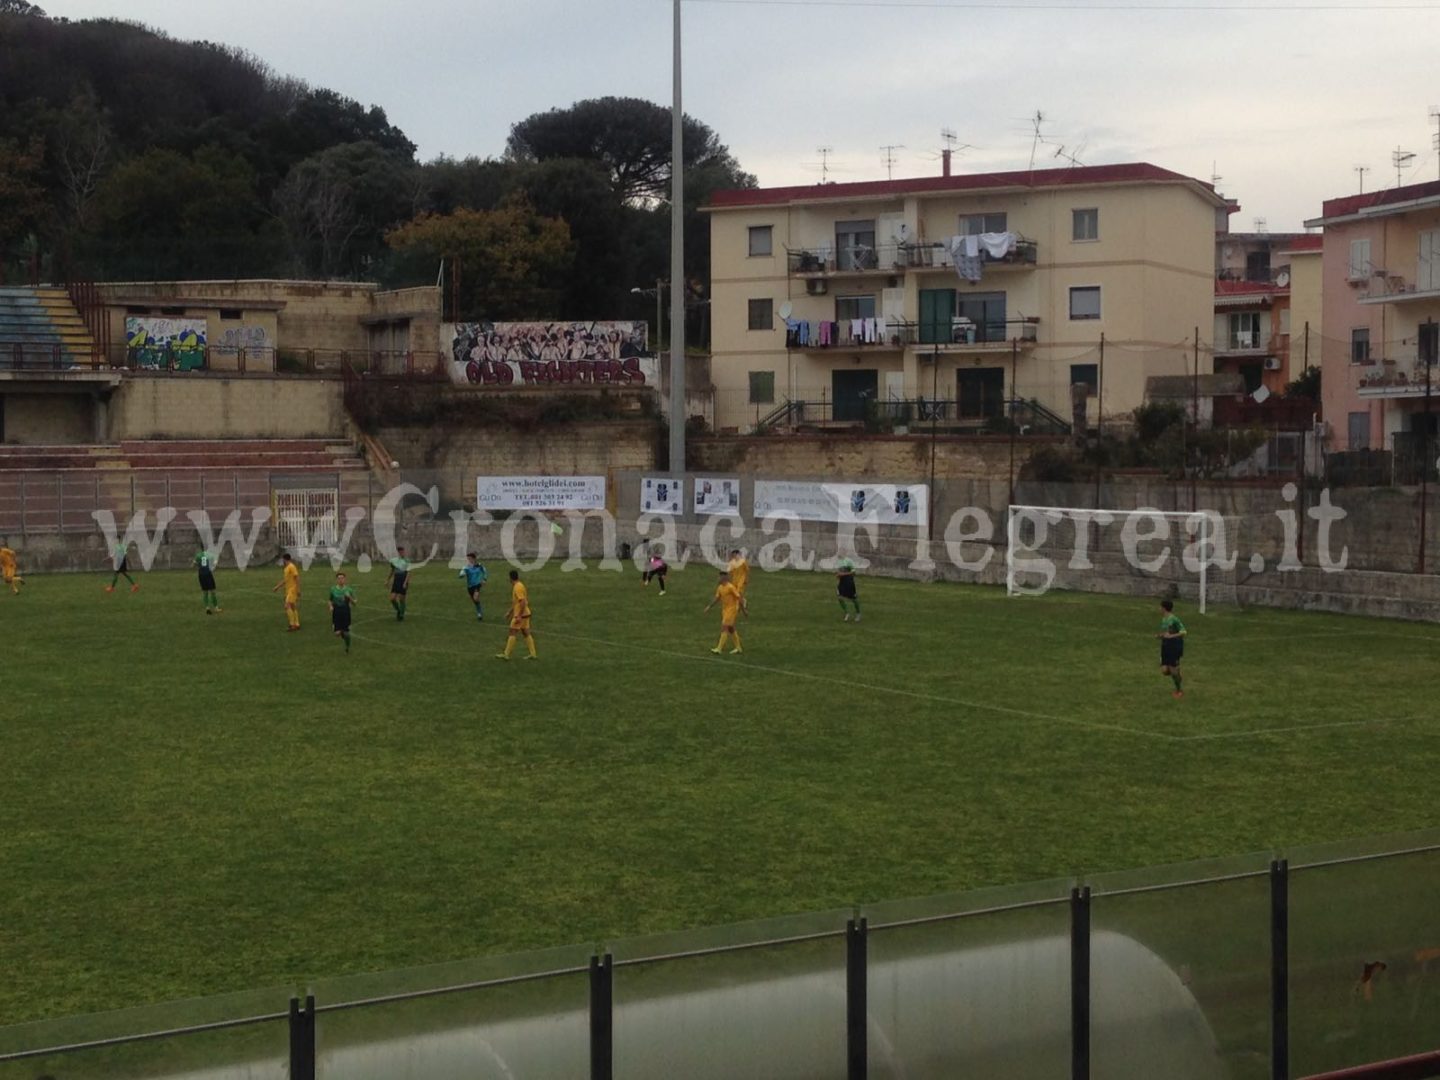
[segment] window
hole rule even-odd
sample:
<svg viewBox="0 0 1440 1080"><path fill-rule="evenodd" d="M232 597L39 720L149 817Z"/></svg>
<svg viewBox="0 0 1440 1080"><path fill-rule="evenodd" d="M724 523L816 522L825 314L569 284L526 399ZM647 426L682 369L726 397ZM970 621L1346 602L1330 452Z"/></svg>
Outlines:
<svg viewBox="0 0 1440 1080"><path fill-rule="evenodd" d="M1069 316L1071 320L1098 320L1101 316L1101 289L1097 286L1073 287L1069 290Z"/></svg>
<svg viewBox="0 0 1440 1080"><path fill-rule="evenodd" d="M959 325L954 328L952 338L955 342L992 343L1007 341L1007 295L1003 292L989 293L959 293L956 314Z"/></svg>
<svg viewBox="0 0 1440 1080"><path fill-rule="evenodd" d="M1098 240L1098 208L1072 209L1072 241L1093 241Z"/></svg>
<svg viewBox="0 0 1440 1080"><path fill-rule="evenodd" d="M1004 212L983 214L961 215L959 221L959 230L961 235L978 235L986 233L1002 233L1008 231L1008 215Z"/></svg>
<svg viewBox="0 0 1440 1080"><path fill-rule="evenodd" d="M1368 364L1370 360L1370 332L1368 327L1351 329L1351 338L1350 361L1353 364Z"/></svg>
<svg viewBox="0 0 1440 1080"><path fill-rule="evenodd" d="M1269 282L1271 278L1271 267L1270 254L1268 250L1248 252L1246 256L1246 282Z"/></svg>
<svg viewBox="0 0 1440 1080"><path fill-rule="evenodd" d="M1428 322L1419 326L1418 341L1418 358L1420 362L1430 365L1436 364L1440 359L1440 323Z"/></svg>
<svg viewBox="0 0 1440 1080"><path fill-rule="evenodd" d="M227 309L223 308L219 310L219 318L223 321L243 321L244 311L240 309Z"/></svg>
<svg viewBox="0 0 1440 1080"><path fill-rule="evenodd" d="M126 306L125 310L126 316L148 316L151 308L143 306Z"/></svg>
<svg viewBox="0 0 1440 1080"><path fill-rule="evenodd" d="M748 330L770 330L774 328L773 309L773 300L769 298L762 299L749 299L748 304Z"/></svg>
<svg viewBox="0 0 1440 1080"><path fill-rule="evenodd" d="M1240 364L1239 371L1244 381L1245 390L1247 394L1253 394L1262 385L1263 377L1263 364L1259 363Z"/></svg>
<svg viewBox="0 0 1440 1080"><path fill-rule="evenodd" d="M1288 336L1291 332L1291 310L1287 307L1280 310L1279 314L1280 334Z"/></svg>
<svg viewBox="0 0 1440 1080"><path fill-rule="evenodd" d="M1429 291L1440 289L1440 229L1421 231L1418 235L1419 246L1416 281L1416 291Z"/></svg>
<svg viewBox="0 0 1440 1080"><path fill-rule="evenodd" d="M1229 333L1228 346L1229 350L1258 349L1261 344L1261 315L1257 312L1242 312L1229 314Z"/></svg>
<svg viewBox="0 0 1440 1080"><path fill-rule="evenodd" d="M861 221L844 221L836 223L836 252L838 268L843 271L853 271L875 269L878 265L878 257L876 249L876 228L874 220Z"/></svg>
<svg viewBox="0 0 1440 1080"><path fill-rule="evenodd" d="M748 254L753 257L766 256L772 255L772 247L773 227L769 225L762 226L751 226L748 230Z"/></svg>
<svg viewBox="0 0 1440 1080"><path fill-rule="evenodd" d="M877 315L876 306L876 297L872 295L856 295L854 296L840 296L836 298L836 321L842 323L849 320L873 318Z"/></svg>
<svg viewBox="0 0 1440 1080"><path fill-rule="evenodd" d="M1370 418L1368 412L1362 411L1348 413L1348 450L1362 450L1369 449Z"/></svg>
<svg viewBox="0 0 1440 1080"><path fill-rule="evenodd" d="M186 308L182 306L172 306L168 307L163 307L159 310L162 316L184 316L186 313Z"/></svg>
<svg viewBox="0 0 1440 1080"><path fill-rule="evenodd" d="M1082 385L1087 386L1089 396L1096 396L1098 392L1098 364L1071 364L1070 369L1070 382L1071 386Z"/></svg>
<svg viewBox="0 0 1440 1080"><path fill-rule="evenodd" d="M749 376L749 403L754 404L772 404L775 399L774 395L775 375L774 371L750 371Z"/></svg>
<svg viewBox="0 0 1440 1080"><path fill-rule="evenodd" d="M1350 248L1350 254L1347 275L1348 280L1361 280L1369 277L1371 269L1370 239L1359 239L1351 241Z"/></svg>

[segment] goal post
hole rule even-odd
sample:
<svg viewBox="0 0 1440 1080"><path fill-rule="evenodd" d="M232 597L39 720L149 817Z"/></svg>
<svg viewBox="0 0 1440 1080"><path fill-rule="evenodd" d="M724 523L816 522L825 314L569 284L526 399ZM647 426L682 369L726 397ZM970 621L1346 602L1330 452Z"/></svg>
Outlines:
<svg viewBox="0 0 1440 1080"><path fill-rule="evenodd" d="M1129 510L1009 504L1006 522L1006 595L1043 594L1053 588L1128 594L1143 593L1147 585L1173 585L1181 595L1194 595L1202 615L1218 600L1234 602L1236 520L1215 510L1169 511L1147 508Z"/></svg>

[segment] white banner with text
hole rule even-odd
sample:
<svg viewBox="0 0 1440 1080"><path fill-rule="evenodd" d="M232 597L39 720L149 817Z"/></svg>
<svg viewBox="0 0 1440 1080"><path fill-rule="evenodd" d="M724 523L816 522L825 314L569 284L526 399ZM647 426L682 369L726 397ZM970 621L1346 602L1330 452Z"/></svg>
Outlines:
<svg viewBox="0 0 1440 1080"><path fill-rule="evenodd" d="M926 525L928 518L928 485L895 485L863 483L835 483L782 480L755 480L754 485L754 518L758 521L772 515L787 516L802 520L836 523L867 523L916 527Z"/></svg>
<svg viewBox="0 0 1440 1080"><path fill-rule="evenodd" d="M697 477L694 480L694 498L693 509L696 514L711 515L740 516L740 482L737 478Z"/></svg>
<svg viewBox="0 0 1440 1080"><path fill-rule="evenodd" d="M476 509L490 511L507 511L602 510L606 503L606 478L602 476L482 476L477 478Z"/></svg>
<svg viewBox="0 0 1440 1080"><path fill-rule="evenodd" d="M642 479L640 508L642 513L651 513L669 515L680 515L684 509L683 480L663 477L646 477Z"/></svg>

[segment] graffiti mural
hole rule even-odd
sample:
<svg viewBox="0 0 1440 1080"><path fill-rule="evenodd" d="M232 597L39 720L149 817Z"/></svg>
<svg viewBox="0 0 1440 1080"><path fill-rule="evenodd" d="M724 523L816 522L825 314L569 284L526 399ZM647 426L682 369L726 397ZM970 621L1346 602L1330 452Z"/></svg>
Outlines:
<svg viewBox="0 0 1440 1080"><path fill-rule="evenodd" d="M488 386L574 384L654 385L657 381L658 363L648 350L646 322L624 322L480 323L455 324L451 340L452 378L457 383Z"/></svg>
<svg viewBox="0 0 1440 1080"><path fill-rule="evenodd" d="M126 317L125 330L128 360L132 366L152 368L167 367L182 371L203 368L205 364L207 339L207 323L206 319L176 318Z"/></svg>

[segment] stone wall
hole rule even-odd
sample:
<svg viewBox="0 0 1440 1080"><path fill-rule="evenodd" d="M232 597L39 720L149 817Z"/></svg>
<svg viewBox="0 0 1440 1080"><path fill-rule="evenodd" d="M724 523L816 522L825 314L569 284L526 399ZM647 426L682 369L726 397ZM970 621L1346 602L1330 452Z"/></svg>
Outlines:
<svg viewBox="0 0 1440 1080"><path fill-rule="evenodd" d="M839 435L818 434L751 437L698 438L688 441L687 454L691 471L752 473L775 478L826 476L884 478L888 480L925 481L929 479L932 443L927 437L847 434ZM934 439L935 475L941 477L989 478L1009 475L1013 441L1003 436L941 436ZM1017 472L1037 448L1059 444L1062 439L1030 438L1014 442L1013 452Z"/></svg>
<svg viewBox="0 0 1440 1080"><path fill-rule="evenodd" d="M341 382L335 379L286 376L223 377L199 373L127 377L109 402L109 441L167 438L223 439L228 438L344 438L348 430Z"/></svg>
<svg viewBox="0 0 1440 1080"><path fill-rule="evenodd" d="M53 446L91 443L95 437L95 398L89 394L72 394L50 393L32 394L0 392L0 407L3 411L3 420L0 424L4 443Z"/></svg>

